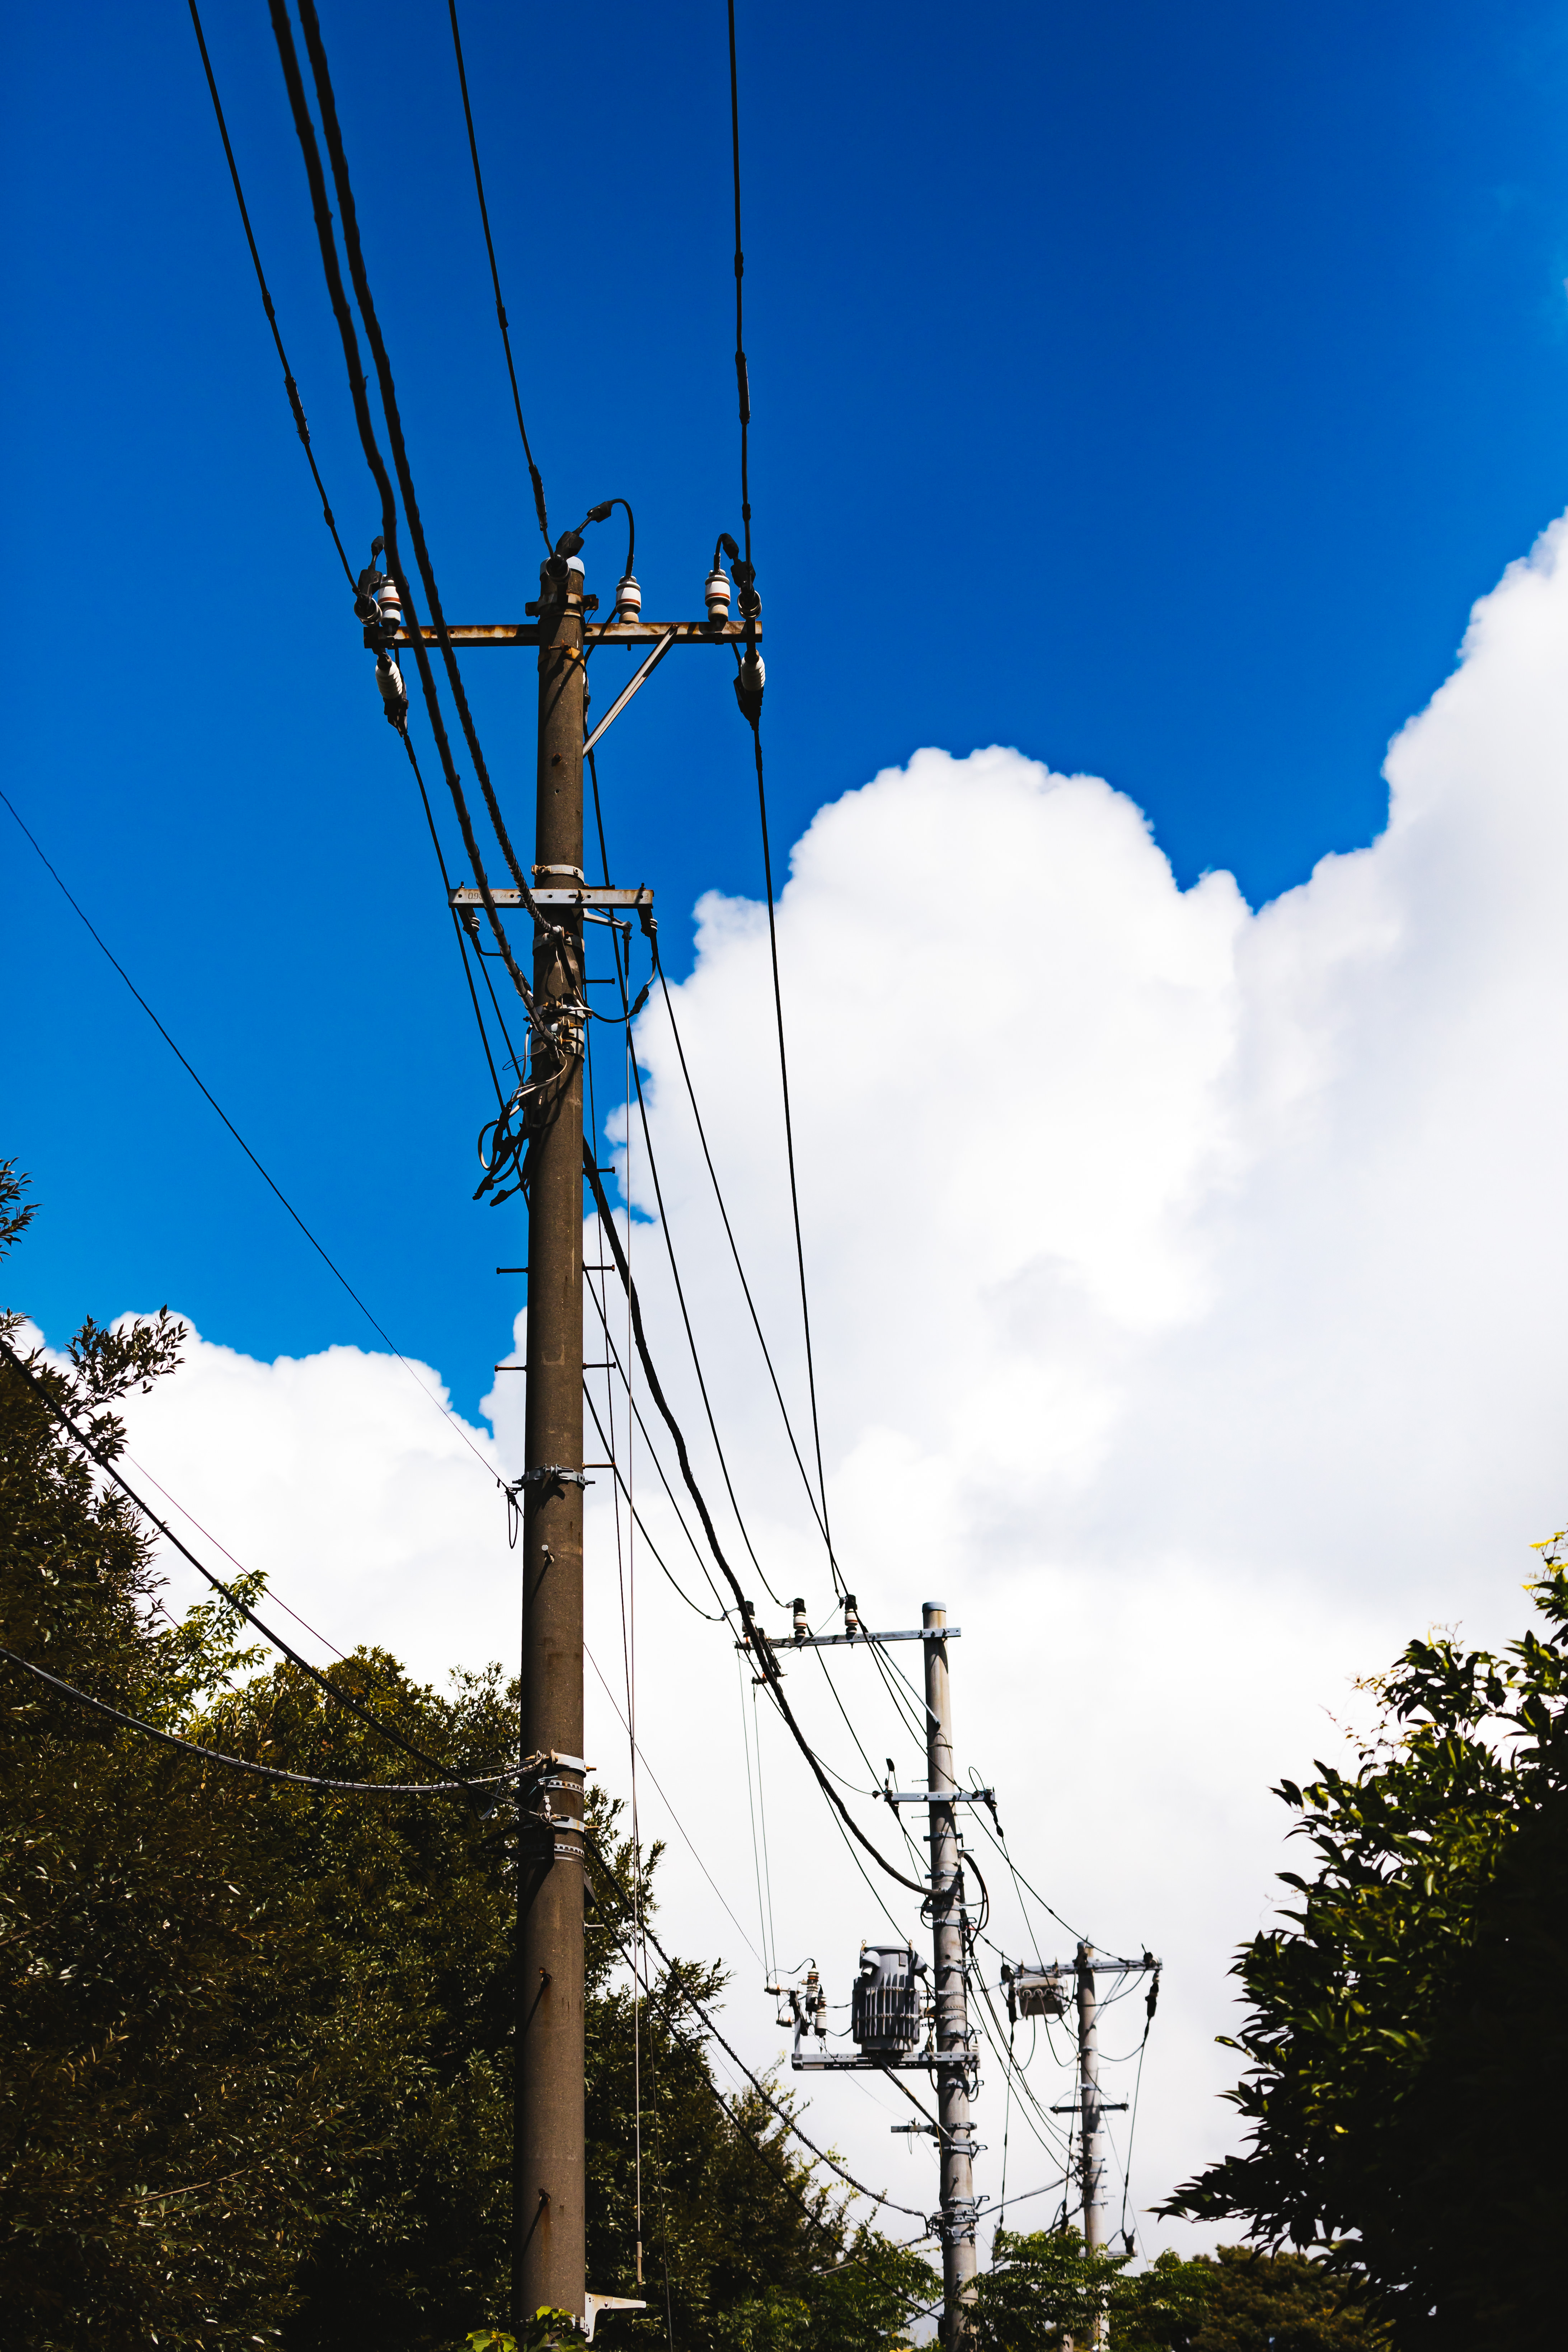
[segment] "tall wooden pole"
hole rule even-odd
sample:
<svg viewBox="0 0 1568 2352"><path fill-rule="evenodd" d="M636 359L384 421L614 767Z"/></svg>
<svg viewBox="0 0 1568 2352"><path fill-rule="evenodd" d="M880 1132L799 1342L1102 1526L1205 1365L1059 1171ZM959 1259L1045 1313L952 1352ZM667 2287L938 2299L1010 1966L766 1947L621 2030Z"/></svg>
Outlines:
<svg viewBox="0 0 1568 2352"><path fill-rule="evenodd" d="M547 1759L521 1782L513 2296L517 2332L542 2305L585 2315L585 2184L582 1782L583 1779L582 1058L581 916L551 910L554 922L536 929L534 1076L549 1083L530 1158L521 1713L522 1755ZM580 564L555 558L541 570L536 885L554 888L581 885L583 850L583 576Z"/></svg>

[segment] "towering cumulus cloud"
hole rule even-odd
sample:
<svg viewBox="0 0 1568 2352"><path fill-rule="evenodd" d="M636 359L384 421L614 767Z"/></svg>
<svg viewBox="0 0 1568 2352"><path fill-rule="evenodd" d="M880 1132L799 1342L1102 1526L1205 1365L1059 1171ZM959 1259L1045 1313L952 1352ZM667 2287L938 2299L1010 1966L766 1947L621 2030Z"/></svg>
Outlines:
<svg viewBox="0 0 1568 2352"><path fill-rule="evenodd" d="M1362 1675L1433 1620L1493 1639L1518 1622L1530 1540L1559 1525L1567 1501L1563 1071L1568 1012L1568 589L1560 525L1476 609L1458 669L1392 748L1387 832L1255 914L1223 873L1181 892L1137 808L1099 780L1060 776L1010 751L924 752L821 811L796 848L778 920L833 1538L866 1622L909 1624L934 1596L965 1626L954 1660L959 1752L996 1785L1019 1865L1064 1916L1112 1950L1155 1944L1169 1969L1143 2092L1133 2203L1145 2203L1227 2141L1226 1955L1270 1909L1283 1819L1268 1785L1335 1747ZM373 1626L426 1669L513 1650L516 1590L493 1486L394 1365L351 1351L265 1368L203 1344L187 1376L136 1410L134 1448L170 1487L336 1639ZM810 1951L844 2000L859 1939L890 1931L775 1726L760 1721L773 1927L760 1928L740 1730L753 1706L724 1627L697 1622L640 1547L635 1563L639 1719L648 1760L750 1938L789 1966ZM755 1567L727 1507L717 1517L747 1591L831 1605L827 1570L716 1215L666 1016L656 997L638 1030L664 1202ZM755 904L709 897L676 1015L727 1203L808 1468L811 1464L763 913ZM617 1130L650 1330L706 1488L723 1491L683 1340L639 1129ZM671 1935L734 1961L730 2018L754 2056L779 2047L758 1961L676 1838L664 1906ZM926 2158L889 2157L896 2100L844 2081L815 2091L818 2122L904 2203L929 2207ZM830 1666L879 1779L890 1755L907 1787L919 1757L862 1656ZM604 1479L591 1499L591 1643L609 1682L622 1680L616 1536ZM817 1662L797 1661L788 1687L846 1780L871 1783ZM1050 1958L1066 1932L1019 1903L981 1845L998 1945ZM637 1499L671 1567L705 1608L714 1605L643 1457ZM626 1740L591 1673L595 1760L624 1787ZM1054 2175L1013 2103L1009 2196ZM985 2193L998 2182L1004 2087L992 2063L981 2102ZM515 1457L517 1397L497 1382L495 1460ZM1134 2000L1106 2019L1113 2054L1137 2041ZM1063 2095L1041 2048L1034 2073L1044 2104ZM667 1829L663 1798L643 1781L644 1822ZM915 1930L911 1899L887 1885L891 1916Z"/></svg>

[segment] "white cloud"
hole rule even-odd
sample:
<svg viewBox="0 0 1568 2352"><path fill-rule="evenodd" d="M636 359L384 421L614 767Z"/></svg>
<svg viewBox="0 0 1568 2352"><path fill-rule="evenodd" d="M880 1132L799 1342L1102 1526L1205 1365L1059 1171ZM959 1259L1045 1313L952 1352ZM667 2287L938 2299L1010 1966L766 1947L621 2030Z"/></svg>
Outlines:
<svg viewBox="0 0 1568 2352"><path fill-rule="evenodd" d="M1392 749L1388 832L1254 916L1224 874L1181 893L1137 809L1098 780L1058 777L1011 751L925 752L821 811L797 848L779 912L804 1223L835 1536L866 1622L908 1624L935 1595L966 1628L954 1670L960 1757L996 1782L1019 1864L1062 1913L1117 1949L1152 1941L1170 1965L1145 2083L1135 2199L1149 2200L1233 2138L1213 2034L1229 2024L1227 1955L1270 1910L1284 1816L1267 1789L1332 1744L1351 1682L1434 1619L1496 1641L1521 1622L1529 1541L1561 1517L1568 1252L1561 1198L1568 940L1557 898L1568 841L1568 580L1561 525L1477 607L1460 668ZM261 1366L202 1342L178 1382L132 1413L137 1456L332 1639L381 1638L424 1671L513 1651L516 1583L495 1488L397 1364L352 1350ZM705 899L695 972L675 995L716 1160L803 1444L803 1389L764 923L756 906ZM640 1029L666 1202L738 1493L776 1591L828 1608L828 1583L714 1211L662 1009ZM741 1918L755 1919L736 1669L724 1633L688 1615L644 1555L638 1578L639 1701L647 1755ZM883 1925L775 1726L763 1730L779 1958L814 1953L845 1995L858 1941ZM754 2057L777 2048L756 1965L676 1839L663 1915L675 1942L734 1960L733 2029ZM930 2208L929 2158L888 2154L896 2098L849 2080L812 2086L816 2124L906 2204ZM654 1344L716 1505L719 1489L655 1233L633 1236ZM831 1664L878 1772L891 1751L906 1783L917 1761L862 1654ZM591 1491L590 1638L607 1675L621 1654L608 1487ZM836 1766L864 1780L816 1665L796 1661L788 1687ZM624 1745L591 1674L591 1753L624 1786ZM981 2105L986 2192L998 2180L1004 2089L992 2065ZM644 1465L638 1495L683 1581L703 1592ZM499 1381L497 1446L474 1433L486 1460L514 1456L521 1383ZM1009 2171L1014 2191L1044 2176L1014 2105ZM994 1869L997 1940L1019 1949L1017 1906ZM653 1205L634 1128L629 1181ZM667 1821L644 1782L644 1823Z"/></svg>

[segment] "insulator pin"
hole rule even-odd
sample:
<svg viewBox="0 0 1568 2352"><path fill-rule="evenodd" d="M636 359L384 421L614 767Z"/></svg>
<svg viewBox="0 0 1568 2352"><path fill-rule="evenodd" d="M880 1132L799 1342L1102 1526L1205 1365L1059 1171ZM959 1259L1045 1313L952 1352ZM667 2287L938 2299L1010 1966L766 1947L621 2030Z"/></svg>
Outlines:
<svg viewBox="0 0 1568 2352"><path fill-rule="evenodd" d="M376 683L382 698L386 719L401 732L405 722L408 706L407 692L399 664L389 653L383 651L378 655L376 667Z"/></svg>

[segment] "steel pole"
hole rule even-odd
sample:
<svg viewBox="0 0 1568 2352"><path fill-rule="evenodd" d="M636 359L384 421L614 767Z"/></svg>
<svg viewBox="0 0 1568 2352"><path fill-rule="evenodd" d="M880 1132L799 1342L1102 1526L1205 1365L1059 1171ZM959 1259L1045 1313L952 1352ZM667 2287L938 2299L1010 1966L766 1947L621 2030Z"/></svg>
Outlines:
<svg viewBox="0 0 1568 2352"><path fill-rule="evenodd" d="M951 1692L946 1640L923 1640L927 1737L936 2033L936 2052L968 2056L970 2052L956 1805L941 1799L954 1789ZM966 2331L977 2272L977 2221L972 2176L972 2133L967 2064L938 2068L941 2229L944 2274L944 2343L956 2347ZM923 1605L924 1628L946 1627L946 1605L928 1603Z"/></svg>
<svg viewBox="0 0 1568 2352"><path fill-rule="evenodd" d="M522 1650L522 1756L559 1758L520 1785L513 2299L517 2334L542 2305L585 2315L583 1848L580 1829L583 1808L582 1175L582 930L580 915L552 910L554 924L535 927L533 1075L547 1086L530 1155ZM541 570L536 883L546 887L580 883L583 851L582 568L552 559Z"/></svg>

